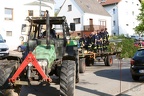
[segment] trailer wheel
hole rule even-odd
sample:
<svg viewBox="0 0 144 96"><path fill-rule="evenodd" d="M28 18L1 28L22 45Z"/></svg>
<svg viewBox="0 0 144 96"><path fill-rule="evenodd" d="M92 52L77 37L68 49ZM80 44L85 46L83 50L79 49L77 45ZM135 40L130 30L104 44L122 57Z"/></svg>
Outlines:
<svg viewBox="0 0 144 96"><path fill-rule="evenodd" d="M112 66L113 64L113 60L112 56L106 56L104 60L105 65L108 66Z"/></svg>
<svg viewBox="0 0 144 96"><path fill-rule="evenodd" d="M94 59L92 57L90 60L90 64L94 65Z"/></svg>
<svg viewBox="0 0 144 96"><path fill-rule="evenodd" d="M85 58L81 58L79 61L79 71L80 73L84 73L86 68L85 62Z"/></svg>
<svg viewBox="0 0 144 96"><path fill-rule="evenodd" d="M85 61L86 66L90 66L90 59L91 58L87 57L86 56Z"/></svg>
<svg viewBox="0 0 144 96"><path fill-rule="evenodd" d="M104 59L104 62L105 66L109 66L107 64L107 55Z"/></svg>
<svg viewBox="0 0 144 96"><path fill-rule="evenodd" d="M75 67L76 69L75 65L75 61L68 60L64 60L62 63L60 75L60 96L74 96L75 84Z"/></svg>

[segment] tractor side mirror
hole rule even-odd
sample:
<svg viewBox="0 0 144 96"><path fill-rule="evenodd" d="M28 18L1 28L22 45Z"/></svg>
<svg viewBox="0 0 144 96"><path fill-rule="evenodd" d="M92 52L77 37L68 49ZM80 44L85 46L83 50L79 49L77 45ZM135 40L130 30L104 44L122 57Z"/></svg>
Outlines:
<svg viewBox="0 0 144 96"><path fill-rule="evenodd" d="M70 23L70 29L71 31L75 31L75 23Z"/></svg>

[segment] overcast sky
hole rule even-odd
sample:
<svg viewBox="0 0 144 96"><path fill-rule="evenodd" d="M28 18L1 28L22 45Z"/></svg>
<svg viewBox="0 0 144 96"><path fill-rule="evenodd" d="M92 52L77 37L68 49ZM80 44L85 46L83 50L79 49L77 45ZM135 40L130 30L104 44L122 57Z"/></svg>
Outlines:
<svg viewBox="0 0 144 96"><path fill-rule="evenodd" d="M59 9L65 0L54 0L56 4L55 5L55 9Z"/></svg>

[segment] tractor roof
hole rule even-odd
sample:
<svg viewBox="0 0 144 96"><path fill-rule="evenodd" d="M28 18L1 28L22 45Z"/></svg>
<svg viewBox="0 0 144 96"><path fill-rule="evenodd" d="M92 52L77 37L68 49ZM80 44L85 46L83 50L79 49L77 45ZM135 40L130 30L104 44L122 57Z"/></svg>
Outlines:
<svg viewBox="0 0 144 96"><path fill-rule="evenodd" d="M66 19L66 17L64 16L60 17L49 17L50 23L53 24L62 24ZM40 24L46 24L46 17L32 17L27 21L29 21L33 23Z"/></svg>

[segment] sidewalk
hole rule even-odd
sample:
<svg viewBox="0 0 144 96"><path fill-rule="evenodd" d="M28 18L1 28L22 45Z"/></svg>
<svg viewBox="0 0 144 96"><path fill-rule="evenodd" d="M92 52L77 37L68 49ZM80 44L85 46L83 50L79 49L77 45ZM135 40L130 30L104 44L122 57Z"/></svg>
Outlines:
<svg viewBox="0 0 144 96"><path fill-rule="evenodd" d="M22 56L22 52L19 52L14 50L10 50L9 52L9 56L16 56L21 57Z"/></svg>

